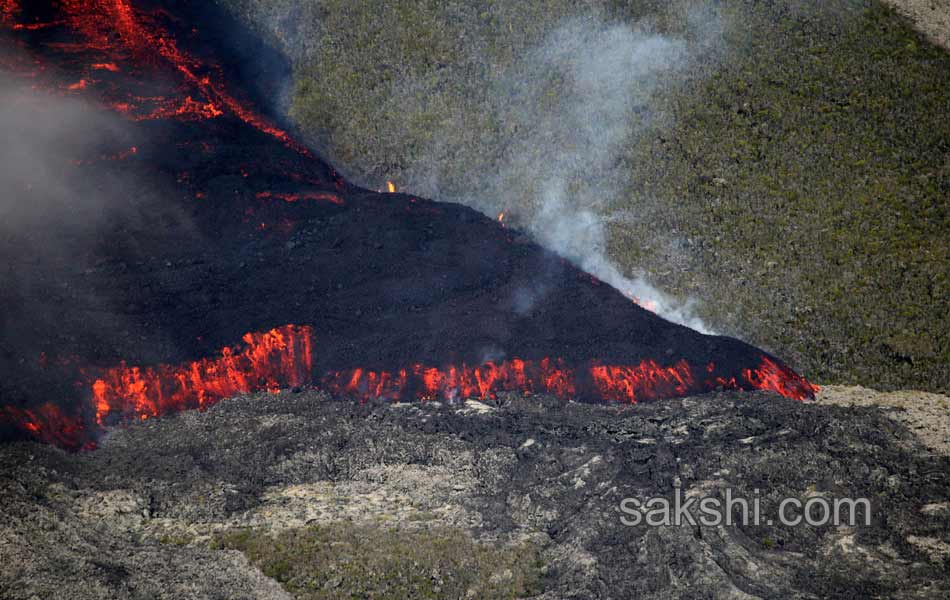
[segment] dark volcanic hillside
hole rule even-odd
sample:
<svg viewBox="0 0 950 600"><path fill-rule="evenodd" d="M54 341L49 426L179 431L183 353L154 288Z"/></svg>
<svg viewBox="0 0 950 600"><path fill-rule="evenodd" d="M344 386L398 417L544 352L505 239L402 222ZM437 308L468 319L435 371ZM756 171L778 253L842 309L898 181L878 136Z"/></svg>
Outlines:
<svg viewBox="0 0 950 600"><path fill-rule="evenodd" d="M5 2L3 17L11 49L5 54L11 98L6 118L24 147L14 157L25 166L8 177L6 210L19 221L0 240L4 271L0 368L6 429L75 448L93 443L100 426L206 405L240 391L314 383L359 397L455 399L460 396L490 396L500 390L551 393L561 397L632 402L725 388L774 390L796 399L813 396L813 387L774 358L735 339L703 335L665 321L520 235L466 207L353 188L261 112L242 90L248 75L218 58L230 46L217 35L236 25L192 2L162 4L73 0L54 4ZM79 132L68 138L61 123Z"/></svg>

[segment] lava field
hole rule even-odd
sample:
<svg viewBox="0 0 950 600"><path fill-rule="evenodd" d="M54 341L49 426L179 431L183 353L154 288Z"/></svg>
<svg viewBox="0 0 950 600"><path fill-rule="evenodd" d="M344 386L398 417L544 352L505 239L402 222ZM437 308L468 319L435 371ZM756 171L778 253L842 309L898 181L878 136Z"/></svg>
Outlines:
<svg viewBox="0 0 950 600"><path fill-rule="evenodd" d="M726 389L768 389L794 399L813 398L815 388L775 357L733 338L705 335L661 318L512 229L465 206L364 189L348 183L263 108L290 68L252 35L211 5L190 1L68 0L28 3L0 0L1 64L6 94L21 94L34 118L17 131L50 126L56 154L45 157L65 183L67 202L50 203L41 170L12 178L3 191L7 207L35 207L25 227L0 227L0 437L33 438L71 449L92 448L105 427L210 404L243 391L311 386L356 399L449 400L522 391L588 401L635 402ZM94 144L56 144L56 108L63 101L83 107L81 113L122 125L102 128Z"/></svg>

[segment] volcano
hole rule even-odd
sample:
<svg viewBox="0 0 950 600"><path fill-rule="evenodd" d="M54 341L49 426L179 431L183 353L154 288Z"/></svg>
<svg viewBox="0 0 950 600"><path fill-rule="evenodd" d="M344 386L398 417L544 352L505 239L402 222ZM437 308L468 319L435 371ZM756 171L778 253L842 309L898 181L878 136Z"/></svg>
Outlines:
<svg viewBox="0 0 950 600"><path fill-rule="evenodd" d="M702 334L663 319L514 230L465 206L351 185L264 109L264 100L289 67L227 15L204 3L183 1L79 0L27 3L0 1L0 25L4 33L3 70L15 87L43 97L81 101L93 111L122 119L121 135L106 135L97 147L56 163L74 185L68 192L74 203L49 218L69 221L69 227L3 227L0 249L4 267L0 306L0 426L4 439L28 437L72 449L92 448L106 427L210 404L242 392L313 385L356 400L441 400L493 397L503 392L545 393L565 399L632 403L723 389L770 390L795 399L813 398L816 388L772 355L733 338ZM42 205L42 182L19 179L3 191L9 206ZM120 208L88 221L62 214L77 211L103 194L119 198Z"/></svg>

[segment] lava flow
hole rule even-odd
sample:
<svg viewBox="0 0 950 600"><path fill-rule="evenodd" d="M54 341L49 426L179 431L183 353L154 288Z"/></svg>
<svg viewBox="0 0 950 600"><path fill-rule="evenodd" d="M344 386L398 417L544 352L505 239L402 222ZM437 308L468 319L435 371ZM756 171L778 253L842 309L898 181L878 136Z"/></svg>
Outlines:
<svg viewBox="0 0 950 600"><path fill-rule="evenodd" d="M98 208L96 222L60 235L47 220L0 235L0 387L0 438L30 438L73 450L93 448L105 428L189 409L203 409L238 393L311 385L362 401L493 399L504 393L547 394L563 400L633 403L726 389L771 391L792 399L812 398L818 388L763 351L733 338L705 335L666 321L631 302L628 297L518 234L503 213L492 219L461 205L435 202L398 193L392 181L379 193L350 185L238 91L255 84L217 50L236 34L242 47L256 39L211 4L128 0L65 0L29 3L0 0L0 27L17 51L0 62L27 90L86 104L122 123L122 134L73 159L75 200ZM37 203L44 181L8 187L15 206ZM121 182L116 199L107 196ZM267 53L262 44L251 55Z"/></svg>
<svg viewBox="0 0 950 600"><path fill-rule="evenodd" d="M240 393L264 390L275 392L284 387L301 385L309 382L312 368L312 333L310 328L288 325L265 332L244 334L241 347L223 347L217 358L208 358L176 365L162 365L142 368L123 365L102 371L91 381L80 382L86 393L87 401L76 406L68 414L55 404L47 403L33 409L8 406L0 407L0 424L11 427L36 440L54 444L67 449L93 449L102 427L130 420L143 420L189 409L204 409L223 399Z"/></svg>
<svg viewBox="0 0 950 600"><path fill-rule="evenodd" d="M145 96L107 88L100 90L106 98L105 105L136 121L177 118L202 120L220 117L227 112L253 128L278 140L285 145L304 155L310 155L309 150L242 101L227 91L221 67L215 63L199 59L180 48L176 40L161 24L161 19L169 17L166 11L148 12L135 8L130 0L58 0L59 18L48 22L18 23L15 19L25 11L17 0L3 0L0 10L0 23L16 31L64 28L79 35L81 41L73 43L49 42L51 46L75 55L90 57L85 64L78 66L82 71L97 71L120 72L122 64L140 72L142 65L163 61L180 76L181 82L169 95ZM66 86L66 90L77 91L96 86L100 81L82 78Z"/></svg>
<svg viewBox="0 0 950 600"><path fill-rule="evenodd" d="M107 370L91 386L97 425L131 417L144 419L193 408L202 409L222 399L239 393L264 389L277 392L281 387L301 385L309 382L312 365L312 333L310 328L288 325L267 332L245 334L242 339L244 346L242 350L226 347L222 349L218 358L201 360L179 365L162 365L152 368L128 367L124 365Z"/></svg>
<svg viewBox="0 0 950 600"><path fill-rule="evenodd" d="M282 200L288 202L295 202L303 200L315 200L328 202L333 204L342 205L343 202L338 195L325 192L314 192L310 191L298 192L285 192L287 193L277 192L265 191L256 193L256 197L260 199L268 199L272 198Z"/></svg>
<svg viewBox="0 0 950 600"><path fill-rule="evenodd" d="M512 360L498 363L488 362L478 366L459 365L440 368L417 364L394 373L357 368L346 372L331 372L321 379L322 387L334 393L354 396L363 400L384 399L396 401L405 400L432 400L451 401L468 398L494 398L499 392L510 391L551 394L563 398L574 397L576 390L574 372L559 360L545 359L538 361Z"/></svg>
<svg viewBox="0 0 950 600"><path fill-rule="evenodd" d="M37 407L31 408L12 406L0 406L0 424L12 429L34 440L55 445L68 450L91 450L96 448L97 431L89 427L82 416L78 414L66 414L61 407L51 402L47 402Z"/></svg>
<svg viewBox="0 0 950 600"><path fill-rule="evenodd" d="M34 410L3 406L0 421L33 438L69 449L93 449L101 427L131 420L143 420L189 409L204 409L235 394L263 390L278 392L281 388L313 384L314 337L311 327L288 325L265 332L244 334L241 348L224 347L218 356L180 364L143 367L121 365L104 371L88 385L89 404L68 417L58 406L48 403ZM472 366L466 365L435 367L418 364L391 373L358 368L343 372L331 372L318 379L321 387L334 394L355 397L361 401L378 400L398 401L417 400L458 401L464 399L495 399L500 392L548 394L564 400L580 397L590 400L627 403L699 393L718 388L774 391L784 396L801 400L814 394L816 387L765 357L759 369L744 371L743 381L707 377L701 381L694 377L690 365L684 361L665 368L650 359L634 366L593 365L579 372L560 359L547 358L536 361L515 359ZM709 376L716 368L711 363L705 370ZM89 417L94 411L94 426Z"/></svg>
<svg viewBox="0 0 950 600"><path fill-rule="evenodd" d="M636 365L592 365L580 370L569 367L564 360L547 358L535 361L516 359L499 362L488 362L478 366L460 365L440 368L418 364L395 372L376 371L359 368L344 372L332 372L321 378L322 387L334 393L354 396L363 399L456 401L462 399L493 399L501 392L516 392L546 394L565 400L580 398L592 401L631 403L712 391L717 388L743 390L769 390L797 400L813 397L818 388L764 356L759 368L745 370L740 380L709 376L699 379L694 377L693 370L685 360L664 368L651 359ZM714 365L709 365L707 376L715 370Z"/></svg>

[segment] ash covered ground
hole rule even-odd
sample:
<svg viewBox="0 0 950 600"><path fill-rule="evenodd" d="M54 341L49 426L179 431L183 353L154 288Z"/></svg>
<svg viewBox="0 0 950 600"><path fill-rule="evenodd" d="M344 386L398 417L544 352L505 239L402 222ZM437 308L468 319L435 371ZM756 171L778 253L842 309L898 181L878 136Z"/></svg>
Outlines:
<svg viewBox="0 0 950 600"><path fill-rule="evenodd" d="M95 453L67 454L51 447L22 443L0 447L0 494L4 508L0 523L0 589L4 598L505 598L757 597L762 598L938 598L947 596L950 458L930 450L878 408L848 409L787 400L767 393L723 393L628 407L591 406L541 397L506 396L493 404L357 404L307 390L238 397L202 413L189 412L115 431ZM623 498L671 497L677 485L688 494L716 497L728 489L748 498L761 489L763 513L773 514L780 497L867 497L873 502L871 525L855 527L626 527L617 508Z"/></svg>

